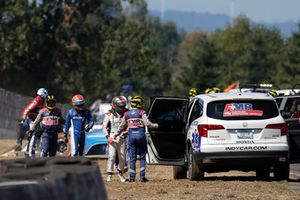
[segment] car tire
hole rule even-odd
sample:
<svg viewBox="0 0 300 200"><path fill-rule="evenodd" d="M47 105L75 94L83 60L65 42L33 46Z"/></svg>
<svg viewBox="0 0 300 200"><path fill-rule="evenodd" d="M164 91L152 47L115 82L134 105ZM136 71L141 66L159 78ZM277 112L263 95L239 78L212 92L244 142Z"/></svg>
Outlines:
<svg viewBox="0 0 300 200"><path fill-rule="evenodd" d="M275 165L274 168L274 179L278 181L284 180L288 180L289 178L289 163L280 164L282 163Z"/></svg>
<svg viewBox="0 0 300 200"><path fill-rule="evenodd" d="M268 169L263 169L261 170L257 170L256 173L256 177L258 180L262 180L264 181L269 180L270 176L270 170Z"/></svg>
<svg viewBox="0 0 300 200"><path fill-rule="evenodd" d="M184 166L173 166L173 178L176 179L183 179L187 178L187 168Z"/></svg>
<svg viewBox="0 0 300 200"><path fill-rule="evenodd" d="M198 180L202 180L204 177L204 172L203 168L202 171L197 164L194 157L192 153L192 148L189 149L188 162L188 170L189 178L191 181Z"/></svg>

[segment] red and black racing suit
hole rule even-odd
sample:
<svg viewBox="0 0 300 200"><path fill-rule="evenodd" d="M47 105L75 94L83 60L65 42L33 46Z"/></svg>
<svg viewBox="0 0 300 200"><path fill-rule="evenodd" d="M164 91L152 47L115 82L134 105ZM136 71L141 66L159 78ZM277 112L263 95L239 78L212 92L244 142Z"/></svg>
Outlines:
<svg viewBox="0 0 300 200"><path fill-rule="evenodd" d="M40 110L43 108L45 100L40 96L36 96L35 98L31 100L31 101L23 110L21 115L21 119L20 128L18 132L16 143L17 145L21 146L22 144L22 142L25 136L26 131L28 131L30 123L35 120ZM29 140L30 142L30 137Z"/></svg>

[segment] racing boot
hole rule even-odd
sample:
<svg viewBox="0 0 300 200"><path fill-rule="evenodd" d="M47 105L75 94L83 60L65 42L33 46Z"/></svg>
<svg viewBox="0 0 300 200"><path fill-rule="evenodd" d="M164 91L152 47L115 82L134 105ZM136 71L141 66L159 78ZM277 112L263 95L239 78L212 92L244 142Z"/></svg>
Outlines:
<svg viewBox="0 0 300 200"><path fill-rule="evenodd" d="M112 174L108 174L107 179L108 182L111 182L112 180Z"/></svg>
<svg viewBox="0 0 300 200"><path fill-rule="evenodd" d="M119 178L121 182L126 182L126 178L124 177L123 173L118 173Z"/></svg>
<svg viewBox="0 0 300 200"><path fill-rule="evenodd" d="M143 182L148 182L149 180L145 177L143 177L143 179L142 177L140 181Z"/></svg>
<svg viewBox="0 0 300 200"><path fill-rule="evenodd" d="M15 147L15 152L18 152L22 150L22 145L19 143L17 143Z"/></svg>

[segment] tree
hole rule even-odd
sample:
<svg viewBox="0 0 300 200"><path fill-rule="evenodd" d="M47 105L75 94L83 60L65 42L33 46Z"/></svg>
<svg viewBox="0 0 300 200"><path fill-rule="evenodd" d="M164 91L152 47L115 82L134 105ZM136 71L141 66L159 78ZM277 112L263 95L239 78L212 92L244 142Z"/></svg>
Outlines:
<svg viewBox="0 0 300 200"><path fill-rule="evenodd" d="M189 88L193 87L197 87L203 91L208 87L213 87L218 85L217 79L219 72L218 72L216 56L215 51L215 46L212 40L208 36L207 34L200 32L194 32L189 34L184 38L179 47L178 53L178 57L179 63L172 77L172 83L175 88L174 92L176 91L185 96Z"/></svg>
<svg viewBox="0 0 300 200"><path fill-rule="evenodd" d="M285 59L279 69L280 69L279 73L273 75L277 78L277 79L280 85L284 88L290 88L294 85L300 83L300 79L298 75L300 72L300 60L299 56L300 50L300 23L298 26L298 31L293 33L293 35L289 38L288 39L284 48L283 55Z"/></svg>
<svg viewBox="0 0 300 200"><path fill-rule="evenodd" d="M217 45L218 53L218 57L221 64L221 71L224 71L221 81L223 85L227 85L234 81L239 81L242 85L246 83L276 82L275 77L272 75L277 71L276 67L282 60L282 55L283 41L278 30L274 29L268 29L262 26L250 23L249 19L243 16L240 16L234 20L234 24L221 32L214 35Z"/></svg>

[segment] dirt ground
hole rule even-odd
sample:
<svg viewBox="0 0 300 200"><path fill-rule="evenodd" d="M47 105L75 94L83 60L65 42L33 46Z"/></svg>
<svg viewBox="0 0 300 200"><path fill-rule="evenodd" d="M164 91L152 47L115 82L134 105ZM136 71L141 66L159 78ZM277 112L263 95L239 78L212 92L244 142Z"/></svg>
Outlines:
<svg viewBox="0 0 300 200"><path fill-rule="evenodd" d="M187 179L179 180L174 180L172 176L172 167L168 166L161 166L153 165L147 166L147 176L150 181L146 183L143 183L137 180L136 182L132 183L129 182L121 183L116 175L113 176L113 182L106 182L106 176L105 172L106 168L106 160L98 160L98 161L108 194L109 200L121 199L126 200L154 199L165 200L174 199L172 200L193 199L249 199L288 200L300 200L300 193L293 191L288 188L288 181L283 181L279 182L273 181L268 182L255 180L255 174L250 172L248 173L241 172L217 173L205 174L205 181L191 181Z"/></svg>
<svg viewBox="0 0 300 200"><path fill-rule="evenodd" d="M104 182L107 192L109 200L114 200L118 199L127 200L139 200L144 199L167 200L171 199L175 200L208 199L247 199L290 200L300 200L300 192L296 192L290 189L288 181L283 181L279 182L275 181L257 181L255 178L255 173L245 173L236 171L225 173L219 173L205 174L205 181L189 181L188 179L178 180L174 180L172 176L172 167L170 166L147 165L147 176L150 181L146 183L139 182L139 176L137 176L137 181L133 183L125 182L126 183L121 183L116 175L113 176L113 182L106 182L106 168L107 160L104 158L97 160ZM1 159L13 159L12 154L3 154L14 147L15 140L0 140L0 147Z"/></svg>
<svg viewBox="0 0 300 200"><path fill-rule="evenodd" d="M10 150L14 147L16 140L10 139L0 139L0 155Z"/></svg>

